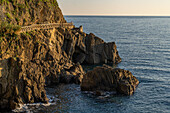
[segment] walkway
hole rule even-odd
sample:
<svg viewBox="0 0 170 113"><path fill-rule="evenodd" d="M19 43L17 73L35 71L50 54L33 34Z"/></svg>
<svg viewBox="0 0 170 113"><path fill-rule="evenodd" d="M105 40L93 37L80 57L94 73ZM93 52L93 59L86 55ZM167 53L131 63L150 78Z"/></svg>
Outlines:
<svg viewBox="0 0 170 113"><path fill-rule="evenodd" d="M35 30L44 29L57 28L61 27L70 28L74 28L74 26L72 22L70 23L57 23L43 24L34 24L30 26L26 26L22 27L20 32L25 32Z"/></svg>

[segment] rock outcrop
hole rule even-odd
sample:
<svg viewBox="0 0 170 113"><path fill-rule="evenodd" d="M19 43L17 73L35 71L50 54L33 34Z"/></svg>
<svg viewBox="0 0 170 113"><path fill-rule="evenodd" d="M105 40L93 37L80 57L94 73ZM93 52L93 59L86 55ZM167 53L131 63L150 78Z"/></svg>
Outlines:
<svg viewBox="0 0 170 113"><path fill-rule="evenodd" d="M87 36L85 40L85 43L87 48L86 53L87 51L87 54L84 62L88 64L106 63L119 63L121 60L120 56L119 56L115 42L106 43L101 39L100 38L95 36L95 35L91 33L88 35Z"/></svg>
<svg viewBox="0 0 170 113"><path fill-rule="evenodd" d="M86 73L83 78L81 85L81 90L84 91L116 91L118 93L126 95L132 95L134 92L136 88L139 83L135 76L133 76L131 72L126 70L116 68L116 69L113 68L109 66L104 65L103 67L97 67L93 70Z"/></svg>
<svg viewBox="0 0 170 113"><path fill-rule="evenodd" d="M68 48L64 47L66 51L69 56L73 61L73 62L77 63L77 62L85 64L91 64L108 63L112 63L116 64L122 61L118 53L117 48L115 42L111 42L107 43L105 42L100 38L91 33L89 34L87 34L78 30L72 30L71 33L67 33L69 32L64 33L67 38L65 39L65 43L68 45L70 45L66 47ZM71 34L73 35L70 35Z"/></svg>

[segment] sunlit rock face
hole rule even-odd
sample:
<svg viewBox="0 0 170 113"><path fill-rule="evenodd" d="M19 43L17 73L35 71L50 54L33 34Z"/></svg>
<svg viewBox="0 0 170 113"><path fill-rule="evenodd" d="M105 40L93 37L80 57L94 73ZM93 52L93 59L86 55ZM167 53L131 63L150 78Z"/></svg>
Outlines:
<svg viewBox="0 0 170 113"><path fill-rule="evenodd" d="M136 88L139 83L135 76L134 77L130 71L117 68L115 69L111 67L105 65L102 67L97 67L93 69L95 70L90 71L85 74L81 84L81 90L84 91L116 91L118 93L128 95L132 95L134 92Z"/></svg>

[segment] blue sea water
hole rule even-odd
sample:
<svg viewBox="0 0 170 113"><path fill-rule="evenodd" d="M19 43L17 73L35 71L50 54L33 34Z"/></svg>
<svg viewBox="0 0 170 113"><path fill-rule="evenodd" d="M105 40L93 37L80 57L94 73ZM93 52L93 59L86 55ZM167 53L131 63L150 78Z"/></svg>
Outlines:
<svg viewBox="0 0 170 113"><path fill-rule="evenodd" d="M91 32L93 33L107 42L115 41L119 52L120 57L122 58L122 62L116 66L124 69L129 70L135 75L140 82L134 95L130 96L107 96L102 98L90 96L81 92L79 85L62 85L55 87L47 89L48 95L54 98L58 98L57 104L46 107L41 111L46 112L58 112L81 113L170 113L170 17L141 17L111 16L107 17L99 16L64 16L69 23L71 21L77 26L83 25L84 30L87 34Z"/></svg>
<svg viewBox="0 0 170 113"><path fill-rule="evenodd" d="M72 21L76 26L83 25L84 31L88 33L92 32L96 35L102 38L105 42L115 41L120 55L123 61L117 67L129 70L133 73L134 77L135 76L139 79L140 83L134 95L129 97L119 96L121 97L110 97L107 101L103 102L97 102L95 99L86 97L86 98L80 96L77 101L73 102L75 104L74 108L71 103L70 108L73 108L79 112L98 112L109 113L113 112L118 113L116 112L125 113L138 113L142 112L149 113L149 112L154 113L170 113L170 17L127 17L121 16L113 17L91 16L93 17L85 16L66 16L67 21Z"/></svg>

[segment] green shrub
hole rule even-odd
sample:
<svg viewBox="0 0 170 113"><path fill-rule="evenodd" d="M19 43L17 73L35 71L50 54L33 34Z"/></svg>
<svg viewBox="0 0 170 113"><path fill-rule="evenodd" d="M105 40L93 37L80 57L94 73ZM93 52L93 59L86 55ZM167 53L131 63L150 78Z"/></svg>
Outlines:
<svg viewBox="0 0 170 113"><path fill-rule="evenodd" d="M9 0L0 0L0 5L5 3L8 4L9 4Z"/></svg>
<svg viewBox="0 0 170 113"><path fill-rule="evenodd" d="M15 37L17 34L15 33L21 29L21 26L16 25L12 25L6 22L2 22L0 26L0 37L4 37L9 36Z"/></svg>
<svg viewBox="0 0 170 113"><path fill-rule="evenodd" d="M11 13L6 13L7 18L12 19L11 15L9 14Z"/></svg>

